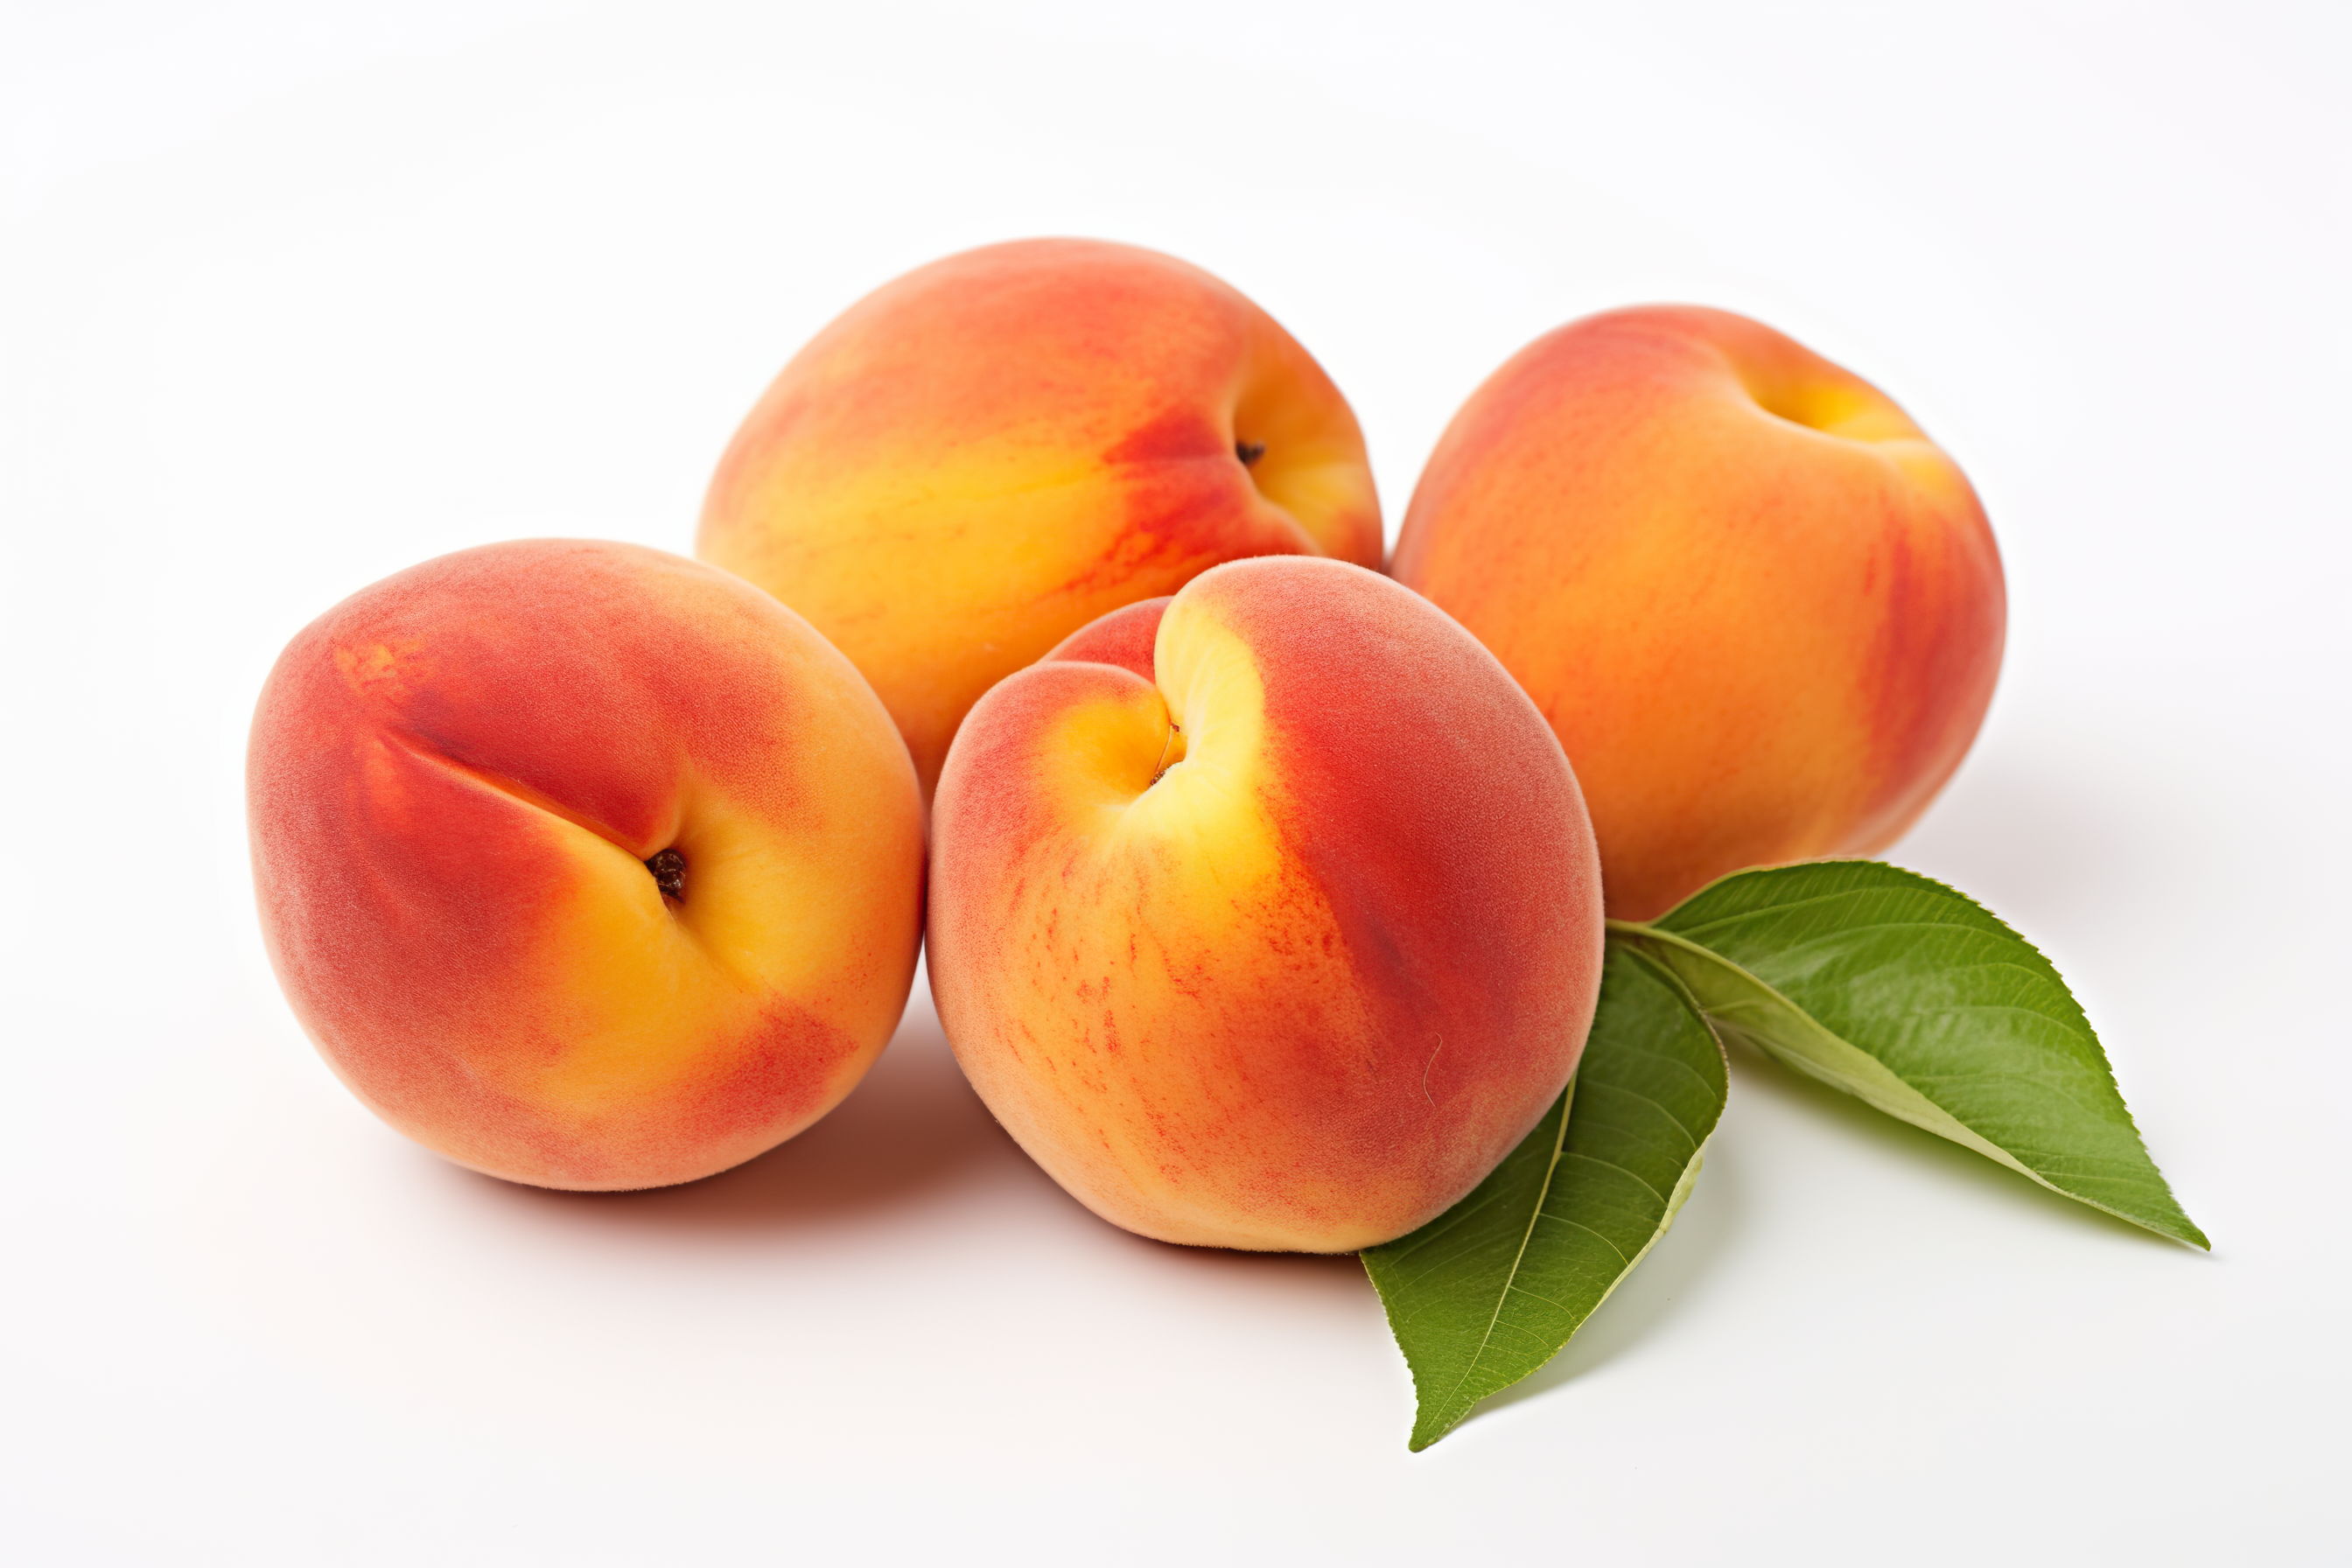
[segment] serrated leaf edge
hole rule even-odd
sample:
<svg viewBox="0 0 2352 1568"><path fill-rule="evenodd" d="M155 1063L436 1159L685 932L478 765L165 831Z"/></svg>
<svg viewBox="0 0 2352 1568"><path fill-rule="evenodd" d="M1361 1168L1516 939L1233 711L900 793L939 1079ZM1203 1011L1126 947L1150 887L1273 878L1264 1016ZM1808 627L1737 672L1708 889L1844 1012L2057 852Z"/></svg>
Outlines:
<svg viewBox="0 0 2352 1568"><path fill-rule="evenodd" d="M1419 1452L1444 1436L1464 1419L1478 1401L1461 1402L1458 1413L1424 1438L1421 1430L1425 1415L1459 1401L1462 1391L1472 1381L1507 1306L1559 1169L1578 1083L1578 1074L1571 1074L1559 1102L1559 1121L1550 1154L1508 1274L1504 1279L1479 1344L1469 1358L1460 1377L1439 1399L1423 1399L1415 1373L1416 1419L1408 1451Z"/></svg>
<svg viewBox="0 0 2352 1568"><path fill-rule="evenodd" d="M1563 1342L1543 1362L1504 1387L1515 1386L1555 1362L1663 1238L1692 1193L1723 1112L1719 1105L1715 1125L1701 1138L1670 1193L1664 1195L1664 1213L1654 1230L1616 1274ZM1499 1293L1485 1336L1462 1375L1444 1397L1454 1401L1475 1373L1506 1304L1528 1246L1545 1214L1563 1158L1580 1068L1566 1087L1553 1150L1510 1273ZM1676 994L1688 1012L1714 1039L1719 1055L1725 1045L1716 1024L1687 984L1670 967L1629 942L1624 950ZM1454 1415L1424 1436L1423 1426L1444 1405L1423 1398L1415 1373L1416 1420L1408 1443L1409 1452L1422 1452L1454 1430L1483 1400L1502 1389L1461 1404ZM1648 1183L1622 1166L1610 1165L1646 1187Z"/></svg>
<svg viewBox="0 0 2352 1568"><path fill-rule="evenodd" d="M1792 1041L1763 1033L1703 1003L1698 1010L1722 1036L1743 1040L1785 1066L1864 1101L1876 1110L1978 1152L2066 1198L2109 1214L2147 1231L2210 1251L2210 1240L2182 1214L2185 1235L2055 1184L1962 1122L1873 1055L1827 1028L1787 996L1737 963L1681 934L1640 922L1611 921L1610 933L1674 973L1695 996L1697 991L1675 970L1674 959L1696 960L1735 976L1757 994L1766 1008L1776 1008L1795 1023L1794 1034L1818 1054L1809 1055ZM2007 924L1956 889L1949 889L2008 930ZM1654 943L1673 957L1646 951Z"/></svg>

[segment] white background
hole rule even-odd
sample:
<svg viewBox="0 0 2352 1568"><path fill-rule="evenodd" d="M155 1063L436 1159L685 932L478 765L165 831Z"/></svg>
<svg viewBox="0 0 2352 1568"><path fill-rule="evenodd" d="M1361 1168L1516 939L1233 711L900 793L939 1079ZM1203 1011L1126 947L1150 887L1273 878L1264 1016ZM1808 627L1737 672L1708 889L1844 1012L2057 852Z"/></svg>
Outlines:
<svg viewBox="0 0 2352 1568"><path fill-rule="evenodd" d="M2316 1562L2345 1552L2345 1234L2347 504L2347 13L2341 7L989 5L664 11L16 5L0 25L0 519L6 530L5 1289L0 1291L0 1555L14 1563L1436 1562L1520 1553L1559 1563ZM1980 744L1898 860L1972 890L2050 952L2086 1002L2151 1148L2215 1254L2163 1244L1748 1059L1699 1187L1673 1233L1555 1365L1419 1458L1406 1454L1410 1381L1352 1261L1192 1253L1135 1240L1087 1216L1019 1155L961 1086L921 990L883 1065L833 1118L769 1158L690 1189L619 1198L542 1194L451 1169L373 1121L316 1060L273 988L252 917L240 809L243 731L268 661L305 620L377 576L458 546L550 531L688 548L702 485L733 425L793 349L841 307L902 269L969 245L1036 233L1100 234L1185 255L1256 297L1323 359L1365 420L1392 526L1450 410L1511 350L1573 315L1644 299L1697 300L1755 313L1880 383L1964 463L1989 503L2010 571L2010 657Z"/></svg>

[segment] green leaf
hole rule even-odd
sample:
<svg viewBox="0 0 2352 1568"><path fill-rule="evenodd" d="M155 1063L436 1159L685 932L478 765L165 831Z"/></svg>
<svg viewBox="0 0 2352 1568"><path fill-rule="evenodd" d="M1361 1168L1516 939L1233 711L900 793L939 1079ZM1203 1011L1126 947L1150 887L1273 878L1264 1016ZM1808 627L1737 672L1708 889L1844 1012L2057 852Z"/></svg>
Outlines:
<svg viewBox="0 0 2352 1568"><path fill-rule="evenodd" d="M1409 1447L1418 1452L1444 1436L1483 1398L1525 1378L1552 1358L1665 1231L1698 1174L1705 1144L1724 1109L1727 1078L1721 1047L1680 983L1636 952L1612 945L1593 1025L1573 1080L1535 1130L1467 1198L1415 1232L1361 1255L1414 1379L1419 1407Z"/></svg>
<svg viewBox="0 0 2352 1568"><path fill-rule="evenodd" d="M1857 1096L1881 1110L1965 1145L2056 1191L2167 1237L2205 1248L2210 1245L2178 1205L2138 1137L2095 1034L2053 966L2027 942L1966 896L1920 875L1870 861L1825 861L1739 872L1710 885L1650 924L1611 921L1612 943L1634 947L1675 973L1725 1038L1743 1038L1793 1068Z"/></svg>

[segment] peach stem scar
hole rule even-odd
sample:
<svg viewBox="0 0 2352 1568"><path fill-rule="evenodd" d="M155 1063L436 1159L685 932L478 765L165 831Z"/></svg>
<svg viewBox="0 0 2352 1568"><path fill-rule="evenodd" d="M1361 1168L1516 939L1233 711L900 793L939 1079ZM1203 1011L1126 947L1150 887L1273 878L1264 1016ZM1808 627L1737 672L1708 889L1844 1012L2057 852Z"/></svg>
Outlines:
<svg viewBox="0 0 2352 1568"><path fill-rule="evenodd" d="M687 863L682 854L676 847L667 847L661 850L644 862L661 893L667 898L683 900Z"/></svg>

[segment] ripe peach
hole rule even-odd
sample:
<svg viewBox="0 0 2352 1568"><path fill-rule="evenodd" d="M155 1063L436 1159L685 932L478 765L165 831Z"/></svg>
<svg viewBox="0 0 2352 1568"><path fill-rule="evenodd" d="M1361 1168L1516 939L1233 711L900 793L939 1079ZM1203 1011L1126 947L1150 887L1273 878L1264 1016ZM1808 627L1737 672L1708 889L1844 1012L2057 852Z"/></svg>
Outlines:
<svg viewBox="0 0 2352 1568"><path fill-rule="evenodd" d="M1206 567L1242 556L1323 553L1377 568L1382 552L1380 514L1360 430L1344 399L1309 355L1260 309L1214 277L1161 254L1106 243L1063 239L1003 244L951 257L906 275L851 307L792 359L734 437L711 480L696 552L758 584L808 618L865 672L905 735L928 796L956 727L978 695L1102 613L1138 599L1171 593Z"/></svg>
<svg viewBox="0 0 2352 1568"><path fill-rule="evenodd" d="M1444 433L1412 498L1391 564L1396 577L1460 619L1526 687L1572 758L1592 814L1612 916L1649 918L1717 877L1751 865L1883 850L1921 814L1967 752L1990 701L2001 654L2006 608L2000 556L1979 500L1958 468L1883 393L1769 328L1722 310L1664 307L1616 310L1562 327L1518 353L1475 392Z"/></svg>
<svg viewBox="0 0 2352 1568"><path fill-rule="evenodd" d="M1255 1249L1352 1250L1408 1232L1464 1196L1538 1120L1575 1068L1594 1007L1603 942L1598 866L1576 779L1539 713L1492 658L1444 615L1374 572L1294 556L1213 567L1168 600L1141 604L1099 621L980 700L950 751L934 803L929 978L950 1040L977 1091L1020 1144L1079 1200L1110 1222L1162 1240Z"/></svg>
<svg viewBox="0 0 2352 1568"><path fill-rule="evenodd" d="M814 1122L852 1089L894 1029L910 985L921 927L924 822L910 763L886 713L848 661L768 595L709 566L632 545L544 539L465 551L400 573L347 599L295 637L260 696L248 751L249 830L263 932L285 994L331 1067L384 1121L456 1162L511 1180L580 1190L635 1188L693 1180L753 1156Z"/></svg>

